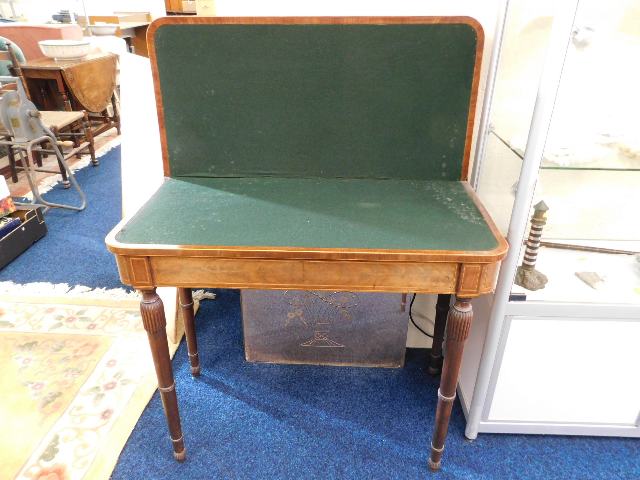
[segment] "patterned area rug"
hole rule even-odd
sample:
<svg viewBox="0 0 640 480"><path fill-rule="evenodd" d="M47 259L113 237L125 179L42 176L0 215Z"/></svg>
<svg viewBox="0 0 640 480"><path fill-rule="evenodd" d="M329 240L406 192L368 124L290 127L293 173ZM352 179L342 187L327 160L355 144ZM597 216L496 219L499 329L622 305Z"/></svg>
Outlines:
<svg viewBox="0 0 640 480"><path fill-rule="evenodd" d="M97 305L46 303L19 303L0 300L0 421L6 434L0 438L0 479L99 479L108 478L127 439L144 408L154 392L156 384L154 369L136 301ZM178 346L170 345L172 354Z"/></svg>

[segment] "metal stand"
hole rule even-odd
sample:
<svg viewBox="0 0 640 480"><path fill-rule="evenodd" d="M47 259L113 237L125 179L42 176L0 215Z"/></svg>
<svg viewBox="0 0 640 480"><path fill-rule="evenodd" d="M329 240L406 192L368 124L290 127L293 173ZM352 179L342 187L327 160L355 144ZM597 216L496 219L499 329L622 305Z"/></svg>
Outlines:
<svg viewBox="0 0 640 480"><path fill-rule="evenodd" d="M20 79L16 77L0 77L0 82L8 83L15 82L16 91L5 91L0 99L0 119L4 127L10 135L11 140L0 141L0 143L8 146L11 152L17 153L20 159L33 195L33 202L51 208L63 208L79 211L86 207L86 197L76 180L66 161L73 156L90 146L89 142L83 142L74 147L74 141L58 141L53 133L42 121L40 113L32 102L28 98ZM59 172L36 167L34 152L41 154L54 154L59 165L64 187L68 188L72 185L80 196L80 205L60 204L46 201L41 197L36 180L33 175L34 172L57 173ZM63 154L61 147L70 147L67 153ZM44 148L49 144L51 148Z"/></svg>
<svg viewBox="0 0 640 480"><path fill-rule="evenodd" d="M59 142L52 136L45 135L26 142L4 141L0 141L0 143L14 149L19 157L33 195L33 203L49 208L63 208L78 211L84 210L87 204L85 195L78 183L73 172L69 167L66 161L80 151L86 148L88 143L84 142L78 146L63 154L59 144L65 144L68 142ZM60 173L58 171L41 168L37 168L35 163L34 152L53 154L55 155L62 171L64 171L63 180L63 185L67 188L72 186L77 191L80 198L80 205L62 204L46 201L40 193L37 182L33 175L35 172L56 173ZM48 144L53 147L49 149L43 147Z"/></svg>

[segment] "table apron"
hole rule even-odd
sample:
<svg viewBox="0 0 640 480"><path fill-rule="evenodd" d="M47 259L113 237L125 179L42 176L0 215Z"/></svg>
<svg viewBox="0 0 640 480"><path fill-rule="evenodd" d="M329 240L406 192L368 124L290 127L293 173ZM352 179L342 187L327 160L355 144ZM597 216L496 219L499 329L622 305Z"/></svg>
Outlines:
<svg viewBox="0 0 640 480"><path fill-rule="evenodd" d="M190 287L329 290L344 291L451 293L472 297L493 291L498 263L418 262L393 262L284 259L257 259L169 256L138 256L116 255L122 283L141 289L163 286Z"/></svg>
<svg viewBox="0 0 640 480"><path fill-rule="evenodd" d="M23 76L27 79L48 79L57 80L62 78L62 72L58 69L29 69L22 67Z"/></svg>

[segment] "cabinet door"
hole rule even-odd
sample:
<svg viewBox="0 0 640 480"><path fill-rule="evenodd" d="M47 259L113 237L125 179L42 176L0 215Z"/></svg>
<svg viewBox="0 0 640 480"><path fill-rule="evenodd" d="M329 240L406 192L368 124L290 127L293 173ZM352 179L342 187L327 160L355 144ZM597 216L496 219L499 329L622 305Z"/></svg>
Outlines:
<svg viewBox="0 0 640 480"><path fill-rule="evenodd" d="M640 419L640 377L637 372L640 361L640 320L610 320L602 318L520 317L507 317L508 327L503 338L504 348L488 418L489 421L545 422L635 425Z"/></svg>

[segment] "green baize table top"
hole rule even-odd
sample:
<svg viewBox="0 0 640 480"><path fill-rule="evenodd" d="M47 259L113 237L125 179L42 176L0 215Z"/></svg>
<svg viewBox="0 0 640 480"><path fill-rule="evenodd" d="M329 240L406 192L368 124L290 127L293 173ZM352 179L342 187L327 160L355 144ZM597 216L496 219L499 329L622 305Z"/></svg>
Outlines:
<svg viewBox="0 0 640 480"><path fill-rule="evenodd" d="M251 178L168 178L153 196L116 236L117 241L128 244L336 248L412 250L490 251L499 244L461 181L293 178L255 177Z"/></svg>

